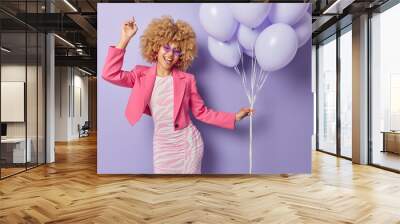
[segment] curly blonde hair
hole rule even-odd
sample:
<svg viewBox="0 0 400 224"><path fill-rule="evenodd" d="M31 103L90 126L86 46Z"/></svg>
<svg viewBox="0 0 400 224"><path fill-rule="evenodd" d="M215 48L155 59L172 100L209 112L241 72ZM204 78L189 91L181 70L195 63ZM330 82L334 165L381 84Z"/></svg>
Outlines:
<svg viewBox="0 0 400 224"><path fill-rule="evenodd" d="M174 43L178 46L182 53L179 60L175 66L182 71L186 71L192 63L194 59L197 55L196 35L191 26L187 22L180 20L175 21L169 16L162 16L161 18L153 19L146 29L141 37L140 41L141 53L144 59L149 62L152 63L157 61L157 55L159 51L160 47L168 43Z"/></svg>

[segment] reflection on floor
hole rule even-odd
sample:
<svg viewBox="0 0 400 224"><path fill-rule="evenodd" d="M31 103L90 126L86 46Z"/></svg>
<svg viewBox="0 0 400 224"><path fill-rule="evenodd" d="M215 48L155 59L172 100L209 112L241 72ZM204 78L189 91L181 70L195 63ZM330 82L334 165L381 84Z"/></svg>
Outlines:
<svg viewBox="0 0 400 224"><path fill-rule="evenodd" d="M375 151L374 151L372 159L373 160L373 164L375 164L393 169L400 170L400 155L398 154L393 153L389 152L382 152L377 150Z"/></svg>
<svg viewBox="0 0 400 224"><path fill-rule="evenodd" d="M1 177L3 178L11 175L25 170L25 166L24 168L17 167L19 168L1 168Z"/></svg>
<svg viewBox="0 0 400 224"><path fill-rule="evenodd" d="M27 163L26 165L24 164L6 164L2 163L1 174L1 178L4 178L11 175L24 171L33 167L35 167L38 165L35 163Z"/></svg>
<svg viewBox="0 0 400 224"><path fill-rule="evenodd" d="M345 157L352 158L352 149L350 148L344 147L342 148L341 149L341 155Z"/></svg>

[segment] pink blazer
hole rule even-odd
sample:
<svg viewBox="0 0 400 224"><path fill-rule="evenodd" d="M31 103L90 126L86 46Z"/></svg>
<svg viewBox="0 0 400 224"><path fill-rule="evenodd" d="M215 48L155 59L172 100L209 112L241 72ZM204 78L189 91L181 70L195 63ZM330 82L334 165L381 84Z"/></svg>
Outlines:
<svg viewBox="0 0 400 224"><path fill-rule="evenodd" d="M140 119L143 113L151 116L149 104L156 76L156 64L151 67L141 65L137 65L130 71L121 71L125 50L116 48L112 45L109 49L103 70L102 77L106 80L114 84L132 89L125 111L125 114L130 123L133 125ZM223 112L215 111L205 106L204 102L197 90L196 83L194 75L174 69L172 70L174 90L174 122L175 130L187 127L190 121L189 110L190 108L195 118L203 122L224 128L231 129L235 129L235 113Z"/></svg>

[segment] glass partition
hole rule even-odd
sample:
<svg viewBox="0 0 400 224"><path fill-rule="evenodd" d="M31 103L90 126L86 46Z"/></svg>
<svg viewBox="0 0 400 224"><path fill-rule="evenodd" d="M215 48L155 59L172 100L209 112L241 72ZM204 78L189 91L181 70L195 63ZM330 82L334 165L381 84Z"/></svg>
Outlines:
<svg viewBox="0 0 400 224"><path fill-rule="evenodd" d="M22 171L26 169L26 162L30 162L31 152L26 150L27 143L26 138L26 88L26 79L27 69L26 62L27 58L26 37L26 32L17 32L13 33L1 33L1 40L2 53L1 60L1 104L0 108L1 112L2 136L1 143L1 162L2 160L1 172L2 178Z"/></svg>
<svg viewBox="0 0 400 224"><path fill-rule="evenodd" d="M374 15L371 19L371 39L372 43L371 66L372 66L371 77L370 119L372 123L370 127L370 134L372 143L371 154L371 162L376 165L400 171L400 65L399 61L400 43L400 34L397 29L400 18L400 4L399 4L379 14Z"/></svg>
<svg viewBox="0 0 400 224"><path fill-rule="evenodd" d="M0 116L2 137L0 147L0 178L4 178L36 166L45 163L45 69L45 61L46 57L45 48L46 41L45 34L26 24L16 18L23 18L27 13L42 13L45 8L43 8L44 1L0 1L0 7L4 7L15 12L9 14L0 11L0 45L1 49L0 64L0 79L1 83L0 88L1 92L0 103Z"/></svg>
<svg viewBox="0 0 400 224"><path fill-rule="evenodd" d="M348 158L352 158L352 37L351 26L350 26L344 30L340 37L340 145L341 143L340 151L340 155Z"/></svg>
<svg viewBox="0 0 400 224"><path fill-rule="evenodd" d="M336 154L336 39L334 35L325 42L320 44L318 48L318 96L318 149L327 152Z"/></svg>

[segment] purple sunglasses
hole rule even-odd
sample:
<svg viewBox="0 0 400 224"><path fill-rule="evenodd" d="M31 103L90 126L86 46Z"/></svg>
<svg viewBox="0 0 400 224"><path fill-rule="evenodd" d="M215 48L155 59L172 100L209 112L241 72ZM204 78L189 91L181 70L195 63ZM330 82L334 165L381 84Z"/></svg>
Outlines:
<svg viewBox="0 0 400 224"><path fill-rule="evenodd" d="M175 56L179 57L180 55L181 57L182 53L180 50L174 48L170 48L172 47L168 44L167 44L163 46L165 52L166 50L167 54L169 52L172 50L174 55Z"/></svg>

